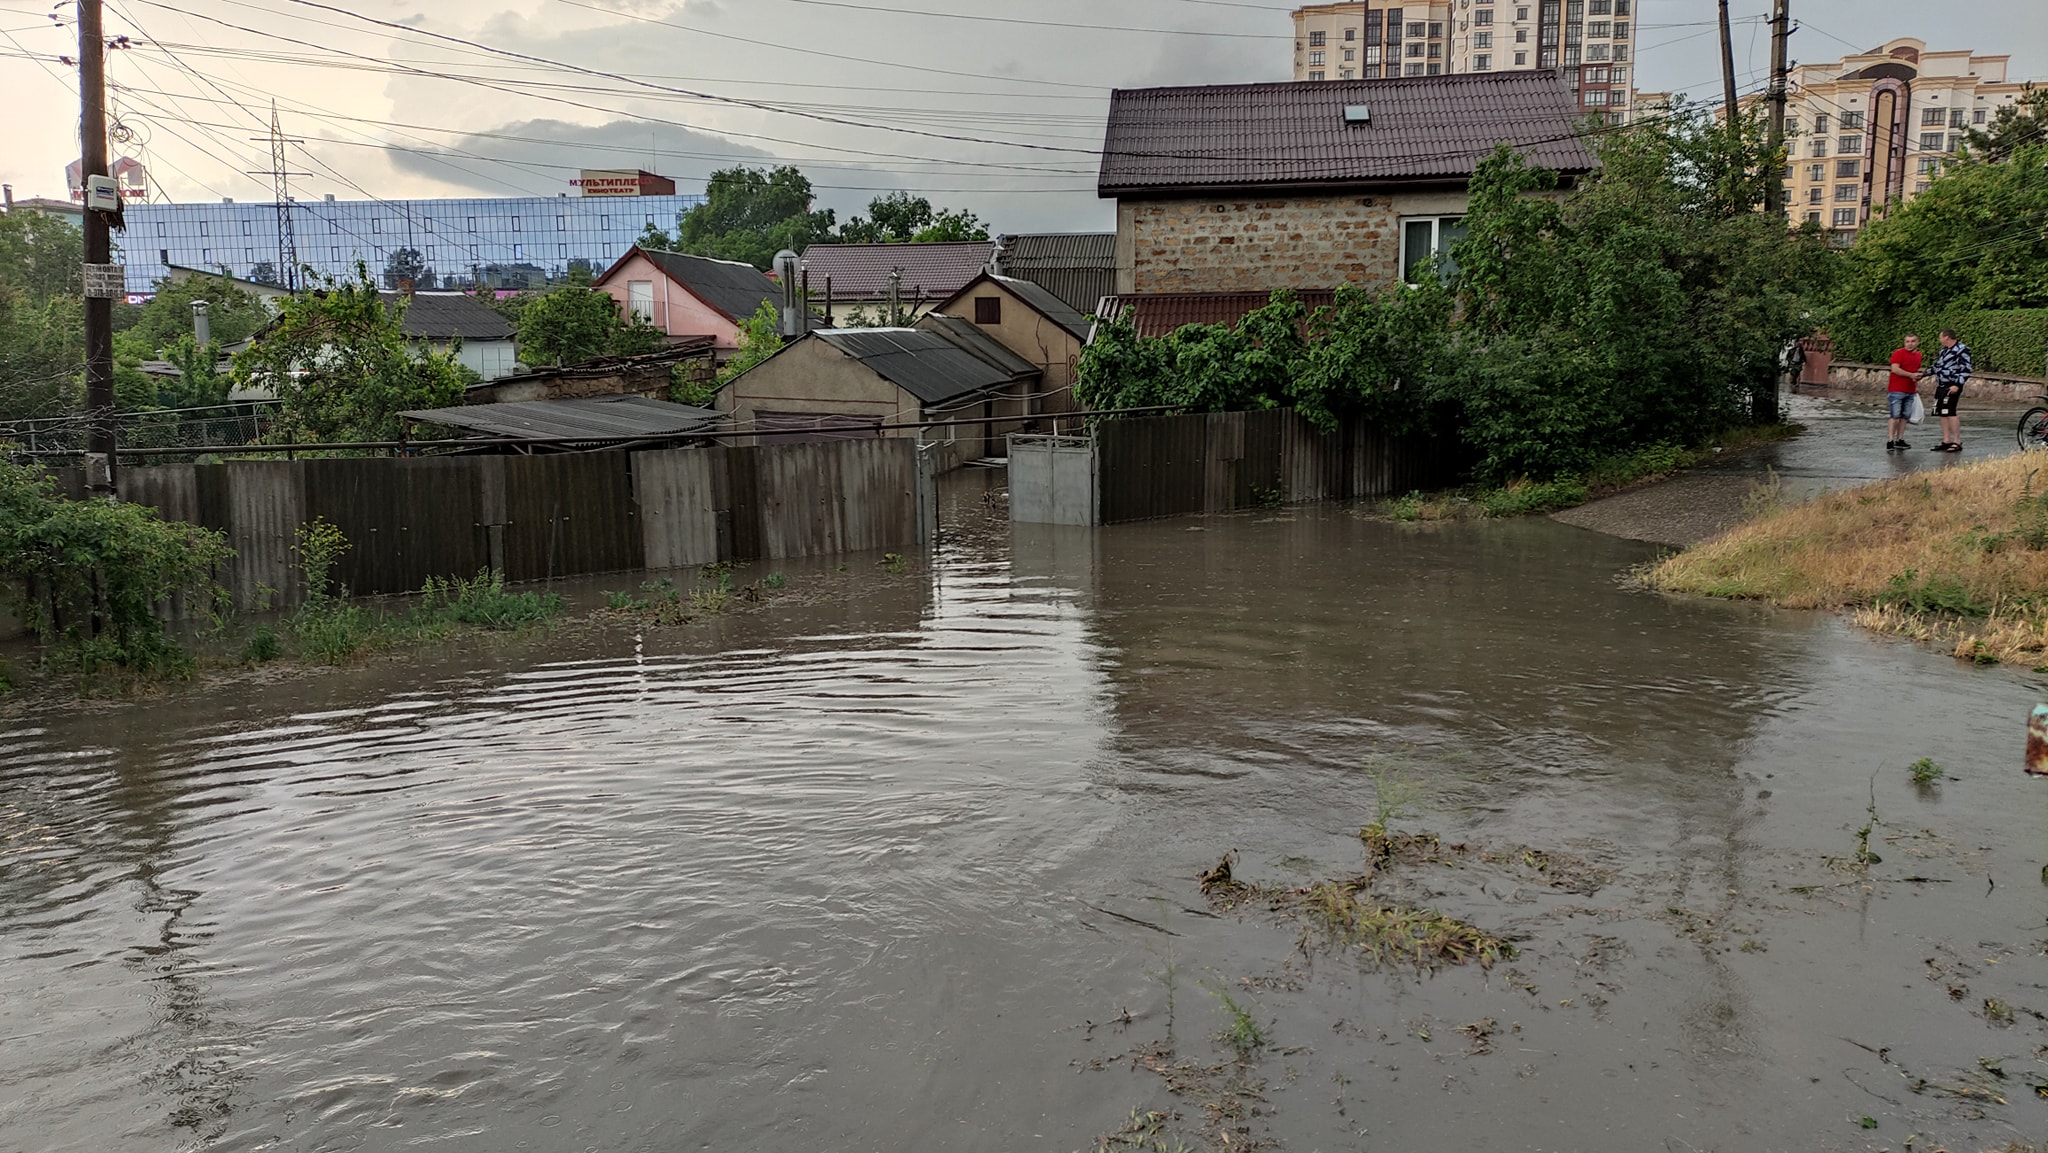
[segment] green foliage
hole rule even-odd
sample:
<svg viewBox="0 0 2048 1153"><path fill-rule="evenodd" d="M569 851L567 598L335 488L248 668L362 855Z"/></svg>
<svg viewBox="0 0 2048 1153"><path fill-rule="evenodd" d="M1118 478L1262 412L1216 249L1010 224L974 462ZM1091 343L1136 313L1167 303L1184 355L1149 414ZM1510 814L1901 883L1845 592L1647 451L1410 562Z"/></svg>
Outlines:
<svg viewBox="0 0 2048 1153"><path fill-rule="evenodd" d="M409 339L402 329L403 301L387 305L360 263L355 281L328 281L325 287L283 299L276 322L234 360L235 381L272 390L281 403L266 438L271 444L395 440L401 432L400 411L451 406L459 402L471 374L449 353L436 352Z"/></svg>
<svg viewBox="0 0 2048 1153"><path fill-rule="evenodd" d="M840 226L836 240L847 243L923 243L957 241L983 241L989 239L990 230L971 212L934 208L927 198L900 191L870 200L868 218L854 216Z"/></svg>
<svg viewBox="0 0 2048 1153"><path fill-rule="evenodd" d="M1970 157L1950 163L1925 192L1891 209L1864 229L1846 255L1844 277L1831 308L1830 329L1857 359L1883 360L1903 332L1916 329L1929 346L1940 327L1965 328L1964 312L2048 308L2048 281L2039 271L2048 261L2048 234L2038 224L2048 213L2048 141L2043 138L2038 117L2048 100L2036 95L2029 114L2016 114L1994 130L2011 145L1976 149ZM2003 338L1964 333L1966 341L1998 343L1997 361L2005 371L2040 372L2043 366L2042 343L2007 348Z"/></svg>
<svg viewBox="0 0 2048 1153"><path fill-rule="evenodd" d="M232 281L215 276L196 275L181 279L162 278L154 286L154 296L136 311L133 324L116 334L116 357L130 357L136 360L169 359L168 351L182 339L194 336L192 303L202 300L208 304L209 336L222 347L249 339L269 323L273 315L269 306L256 296L237 287Z"/></svg>
<svg viewBox="0 0 2048 1153"><path fill-rule="evenodd" d="M2003 163L2011 160L2021 148L2048 141L2048 90L2028 81L2018 101L1998 108L1986 127L1970 129L1967 138L1967 154L1972 158L1994 163Z"/></svg>
<svg viewBox="0 0 2048 1153"><path fill-rule="evenodd" d="M1922 757L1909 766L1909 773L1914 783L1921 786L1931 786L1939 783L1946 775L1943 767L1929 758Z"/></svg>
<svg viewBox="0 0 2048 1153"><path fill-rule="evenodd" d="M423 589L419 612L430 618L444 618L456 623L493 629L511 629L553 618L561 613L564 604L559 594L528 591L513 593L505 589L502 574L484 568L474 578L428 578Z"/></svg>
<svg viewBox="0 0 2048 1153"><path fill-rule="evenodd" d="M281 644L277 633L268 626L259 626L252 633L243 651L243 661L247 664L260 664L275 660L281 655Z"/></svg>
<svg viewBox="0 0 2048 1153"><path fill-rule="evenodd" d="M779 590L785 587L787 582L786 576L778 571L767 575L762 581L762 587L772 590Z"/></svg>
<svg viewBox="0 0 2048 1153"><path fill-rule="evenodd" d="M402 247L392 251L388 256L382 276L384 287L390 290L400 290L406 282L410 281L416 289L431 289L435 282L435 271L427 265L423 255L417 248Z"/></svg>
<svg viewBox="0 0 2048 1153"><path fill-rule="evenodd" d="M518 308L516 321L520 358L530 365L559 365L610 356L634 355L654 351L662 345L662 332L637 315L621 309L611 294L572 282L533 296Z"/></svg>
<svg viewBox="0 0 2048 1153"><path fill-rule="evenodd" d="M233 385L232 375L220 372L221 347L216 341L200 347L192 335L186 334L162 350L162 358L180 370L181 376L177 381L157 383L154 387L156 403L168 409L222 404L227 401Z"/></svg>
<svg viewBox="0 0 2048 1153"><path fill-rule="evenodd" d="M32 212L0 213L0 417L17 419L57 415L71 407L80 391L84 356L83 315L81 289L82 235L65 221Z"/></svg>
<svg viewBox="0 0 2048 1153"><path fill-rule="evenodd" d="M784 340L780 330L781 314L774 302L764 300L754 313L741 324L735 353L719 371L717 384L721 387L744 372L771 356L783 346Z"/></svg>
<svg viewBox="0 0 2048 1153"><path fill-rule="evenodd" d="M1219 986L1211 989L1226 1014L1227 1024L1217 1037L1237 1052L1240 1059L1249 1060L1271 1040L1268 1030L1257 1021L1250 1009L1236 1000L1227 988Z"/></svg>
<svg viewBox="0 0 2048 1153"><path fill-rule="evenodd" d="M62 219L35 212L22 211L0 214L0 288L16 288L32 299L41 300L56 296L75 296L82 293L83 236L79 228Z"/></svg>
<svg viewBox="0 0 2048 1153"><path fill-rule="evenodd" d="M830 238L835 216L831 209L812 211L813 187L797 168L784 165L770 170L736 167L712 172L706 187L707 201L680 213L674 235L649 224L640 241L644 246L749 263L764 271L771 267L774 254L785 248L800 252L811 243Z"/></svg>
<svg viewBox="0 0 2048 1153"><path fill-rule="evenodd" d="M1970 348L1976 371L2039 377L2048 371L2048 307L1976 310L1921 304L1875 315L1841 314L1831 330L1835 359L1883 365L1908 333L1919 335L1931 367L1936 333L1952 327Z"/></svg>
<svg viewBox="0 0 2048 1153"><path fill-rule="evenodd" d="M48 475L33 467L0 461L0 576L17 583L22 591L21 618L58 663L86 677L110 666L145 675L179 670L187 663L181 648L164 633L158 612L174 595L215 593L211 572L233 554L220 534L187 523L162 520L151 507L105 500L63 500Z"/></svg>
<svg viewBox="0 0 2048 1153"><path fill-rule="evenodd" d="M1976 599L1969 587L1961 580L1953 576L1938 574L1920 575L1917 570L1909 569L1903 573L1894 575L1873 601L1880 606L1892 607L1918 614L1937 614L1982 619L1990 614L1992 606Z"/></svg>

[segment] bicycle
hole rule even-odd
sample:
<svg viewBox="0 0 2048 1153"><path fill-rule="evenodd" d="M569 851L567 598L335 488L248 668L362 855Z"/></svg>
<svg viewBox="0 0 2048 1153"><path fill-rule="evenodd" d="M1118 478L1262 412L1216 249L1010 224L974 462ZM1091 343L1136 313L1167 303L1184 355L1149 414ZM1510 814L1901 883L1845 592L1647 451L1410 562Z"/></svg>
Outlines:
<svg viewBox="0 0 2048 1153"><path fill-rule="evenodd" d="M2017 430L2018 444L2022 452L2048 449L2048 407L2036 406L2028 410L2020 419ZM2037 395L2035 399L2048 403L2048 395Z"/></svg>

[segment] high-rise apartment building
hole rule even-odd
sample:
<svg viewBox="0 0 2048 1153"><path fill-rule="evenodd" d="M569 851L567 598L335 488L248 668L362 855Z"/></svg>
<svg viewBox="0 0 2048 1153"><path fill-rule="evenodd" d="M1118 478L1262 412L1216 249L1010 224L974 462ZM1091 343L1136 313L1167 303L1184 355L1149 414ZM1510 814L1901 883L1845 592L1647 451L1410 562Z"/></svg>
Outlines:
<svg viewBox="0 0 2048 1153"><path fill-rule="evenodd" d="M1873 49L1829 62L1800 65L1790 73L1787 112L1788 145L1787 200L1792 223L1811 222L1845 240L1891 202L1906 200L1925 189L1962 143L1967 130L1986 126L2000 107L2017 101L2025 85L2007 80L2007 55L1977 55L1967 50L1928 51L1923 40L1899 37Z"/></svg>
<svg viewBox="0 0 2048 1153"><path fill-rule="evenodd" d="M1361 0L1357 2L1308 5L1295 10L1295 81L1358 79L1540 69L1561 71L1585 112L1624 124L1633 112L1633 0L1529 0Z"/></svg>

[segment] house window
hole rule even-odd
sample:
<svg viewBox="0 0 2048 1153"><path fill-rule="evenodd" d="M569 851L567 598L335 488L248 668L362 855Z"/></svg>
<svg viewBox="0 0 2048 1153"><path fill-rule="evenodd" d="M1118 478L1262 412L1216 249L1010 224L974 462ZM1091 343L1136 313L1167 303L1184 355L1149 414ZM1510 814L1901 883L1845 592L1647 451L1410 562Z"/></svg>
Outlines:
<svg viewBox="0 0 2048 1153"><path fill-rule="evenodd" d="M1621 62L1628 60L1628 46L1625 44L1616 44L1612 46L1612 58L1614 61Z"/></svg>
<svg viewBox="0 0 2048 1153"><path fill-rule="evenodd" d="M1971 120L1973 124L1982 125L1987 122L1987 110L1982 108L1973 109Z"/></svg>
<svg viewBox="0 0 2048 1153"><path fill-rule="evenodd" d="M1440 38L1444 35L1442 22L1430 22L1428 25L1428 38Z"/></svg>
<svg viewBox="0 0 2048 1153"><path fill-rule="evenodd" d="M1827 135L1830 131L1830 116L1826 113L1820 113L1815 116L1813 132L1817 135Z"/></svg>
<svg viewBox="0 0 2048 1153"><path fill-rule="evenodd" d="M1587 35L1592 38L1599 39L1607 39L1611 37L1611 23L1604 21L1594 21L1588 26Z"/></svg>
<svg viewBox="0 0 2048 1153"><path fill-rule="evenodd" d="M566 231L566 215L558 215L557 219L558 231Z"/></svg>
<svg viewBox="0 0 2048 1153"><path fill-rule="evenodd" d="M1343 59L1348 62L1356 61L1356 49L1347 47L1344 51Z"/></svg>
<svg viewBox="0 0 2048 1153"><path fill-rule="evenodd" d="M1860 111L1842 111L1841 116L1841 130L1845 132L1852 131L1861 131L1864 126L1864 113Z"/></svg>
<svg viewBox="0 0 2048 1153"><path fill-rule="evenodd" d="M1828 153L1828 141L1823 138L1814 138L1809 145L1809 155L1816 158L1826 157Z"/></svg>
<svg viewBox="0 0 2048 1153"><path fill-rule="evenodd" d="M1609 15L1612 9L1611 0L1591 0L1587 11L1593 15Z"/></svg>
<svg viewBox="0 0 2048 1153"><path fill-rule="evenodd" d="M382 226L382 218L372 218L371 225L373 233L380 233L383 231Z"/></svg>
<svg viewBox="0 0 2048 1153"><path fill-rule="evenodd" d="M1952 133L1947 136L1946 151L1953 153L1960 147L1962 139L1961 134L1956 133Z"/></svg>
<svg viewBox="0 0 2048 1153"><path fill-rule="evenodd" d="M1490 49L1492 46L1492 34L1489 32L1480 32L1475 34L1474 39L1474 47L1481 49Z"/></svg>
<svg viewBox="0 0 2048 1153"><path fill-rule="evenodd" d="M1514 59L1515 65L1519 67L1527 65L1527 51L1519 51L1514 53Z"/></svg>
<svg viewBox="0 0 2048 1153"><path fill-rule="evenodd" d="M253 248L245 249L245 263L253 263L255 259Z"/></svg>
<svg viewBox="0 0 2048 1153"><path fill-rule="evenodd" d="M1857 210L1853 208L1835 209L1833 216L1833 226L1838 227L1853 227L1856 222Z"/></svg>
<svg viewBox="0 0 2048 1153"><path fill-rule="evenodd" d="M1621 85L1627 83L1627 75L1628 69L1625 67L1614 67L1611 72L1613 84Z"/></svg>
<svg viewBox="0 0 2048 1153"><path fill-rule="evenodd" d="M1846 154L1852 153L1860 155L1863 150L1863 138L1859 135L1843 135L1838 138L1836 146L1836 152Z"/></svg>
<svg viewBox="0 0 2048 1153"><path fill-rule="evenodd" d="M210 249L202 249L201 266L211 265L211 258Z"/></svg>
<svg viewBox="0 0 2048 1153"><path fill-rule="evenodd" d="M1354 78L1354 69L1348 67L1340 69L1340 79L1347 80Z"/></svg>
<svg viewBox="0 0 2048 1153"><path fill-rule="evenodd" d="M1407 76L1420 76L1424 75L1424 65L1420 63L1405 64L1403 74Z"/></svg>
<svg viewBox="0 0 2048 1153"><path fill-rule="evenodd" d="M1566 66L1575 66L1581 63L1581 48L1575 45L1565 47L1563 60Z"/></svg>
<svg viewBox="0 0 2048 1153"><path fill-rule="evenodd" d="M1584 102L1587 107L1604 107L1608 102L1609 93L1603 89L1591 90L1584 93Z"/></svg>
<svg viewBox="0 0 2048 1153"><path fill-rule="evenodd" d="M1824 198L1824 189L1818 186L1809 189L1808 195L1808 202L1815 205L1822 203Z"/></svg>
<svg viewBox="0 0 2048 1153"><path fill-rule="evenodd" d="M523 251L523 244L516 243L512 245L512 255L514 259L522 259L524 254Z"/></svg>
<svg viewBox="0 0 2048 1153"><path fill-rule="evenodd" d="M1917 163L1917 173L1921 175L1929 175L1938 174L1941 169L1941 160L1934 158L1920 158Z"/></svg>
<svg viewBox="0 0 2048 1153"><path fill-rule="evenodd" d="M1474 56L1474 71L1491 71L1491 58L1490 54L1479 54Z"/></svg>
<svg viewBox="0 0 2048 1153"><path fill-rule="evenodd" d="M1528 41L1528 34L1526 29L1517 29L1515 32L1515 43L1520 44L1526 44Z"/></svg>
<svg viewBox="0 0 2048 1153"><path fill-rule="evenodd" d="M1818 182L1824 180L1824 172L1825 166L1820 164L1811 164L1807 166L1806 175L1806 180Z"/></svg>
<svg viewBox="0 0 2048 1153"><path fill-rule="evenodd" d="M988 297L975 297L974 302L974 322L978 325L997 325L1001 323L1001 298L993 295Z"/></svg>
<svg viewBox="0 0 2048 1153"><path fill-rule="evenodd" d="M1590 61L1605 61L1608 57L1609 45L1605 43L1595 43L1586 46L1586 59Z"/></svg>
<svg viewBox="0 0 2048 1153"><path fill-rule="evenodd" d="M341 261L341 250L338 246L331 248L331 260L337 263Z"/></svg>
<svg viewBox="0 0 2048 1153"><path fill-rule="evenodd" d="M1525 6L1521 6L1516 8L1516 21L1528 21L1530 8Z"/></svg>
<svg viewBox="0 0 2048 1153"><path fill-rule="evenodd" d="M1474 13L1474 25L1480 27L1490 27L1493 23L1493 10L1489 8L1481 8Z"/></svg>
<svg viewBox="0 0 2048 1153"><path fill-rule="evenodd" d="M1630 0L1615 0L1613 10L1613 14L1617 16L1624 16L1630 14Z"/></svg>
<svg viewBox="0 0 2048 1153"><path fill-rule="evenodd" d="M1930 185L1929 181L1916 181L1914 189L1915 194L1924 193L1929 189Z"/></svg>
<svg viewBox="0 0 2048 1153"><path fill-rule="evenodd" d="M1424 50L1424 44L1419 41L1407 43L1405 53L1407 57L1419 59L1423 56Z"/></svg>
<svg viewBox="0 0 2048 1153"><path fill-rule="evenodd" d="M1433 60L1441 60L1443 52L1443 45L1440 43L1433 42L1428 44L1427 49L1427 58Z"/></svg>
<svg viewBox="0 0 2048 1153"><path fill-rule="evenodd" d="M653 314L653 282L644 280L628 281L628 308L632 315L641 320L651 323Z"/></svg>
<svg viewBox="0 0 2048 1153"><path fill-rule="evenodd" d="M1922 110L1922 117L1921 122L1922 126L1940 126L1943 122L1943 110L1939 108L1927 108Z"/></svg>
<svg viewBox="0 0 2048 1153"><path fill-rule="evenodd" d="M569 256L568 245L562 244L558 246L558 258L565 259Z"/></svg>
<svg viewBox="0 0 2048 1153"><path fill-rule="evenodd" d="M510 218L510 230L516 232L521 231L521 221L519 217L515 216Z"/></svg>
<svg viewBox="0 0 2048 1153"><path fill-rule="evenodd" d="M1382 48L1375 46L1370 46L1365 49L1366 56L1364 61L1368 66L1377 65L1382 62Z"/></svg>
<svg viewBox="0 0 2048 1153"><path fill-rule="evenodd" d="M1434 76L1442 74L1442 67L1441 63L1429 63L1426 68L1426 75Z"/></svg>
<svg viewBox="0 0 2048 1153"><path fill-rule="evenodd" d="M1945 138L1942 132L1922 133L1919 139L1919 147L1925 151L1942 151Z"/></svg>
<svg viewBox="0 0 2048 1153"><path fill-rule="evenodd" d="M1308 63L1312 66L1320 66L1324 64L1324 51L1310 51Z"/></svg>
<svg viewBox="0 0 2048 1153"><path fill-rule="evenodd" d="M467 230L473 233L476 229L476 218L470 215L467 219Z"/></svg>
<svg viewBox="0 0 2048 1153"><path fill-rule="evenodd" d="M1836 179L1854 179L1860 177L1860 158L1845 158L1836 160L1835 175Z"/></svg>
<svg viewBox="0 0 2048 1153"><path fill-rule="evenodd" d="M1357 30L1354 28L1346 28L1344 31L1344 41L1351 42L1356 40L1356 34Z"/></svg>
<svg viewBox="0 0 2048 1153"><path fill-rule="evenodd" d="M168 252L168 249L159 249L159 262L166 265L170 264Z"/></svg>
<svg viewBox="0 0 2048 1153"><path fill-rule="evenodd" d="M1420 39L1424 37L1425 24L1421 22L1411 22L1406 25L1406 34L1409 39Z"/></svg>
<svg viewBox="0 0 2048 1153"><path fill-rule="evenodd" d="M1592 84L1594 83L1603 84L1608 82L1608 69L1604 67L1588 67L1582 70L1582 80L1586 83Z"/></svg>
<svg viewBox="0 0 2048 1153"><path fill-rule="evenodd" d="M208 222L202 219L198 223L198 235L205 236L209 235L209 227Z"/></svg>
<svg viewBox="0 0 2048 1153"><path fill-rule="evenodd" d="M1835 186L1834 197L1835 202L1850 202L1857 201L1860 197L1860 185L1848 184L1840 184Z"/></svg>
<svg viewBox="0 0 2048 1153"><path fill-rule="evenodd" d="M1323 31L1311 31L1309 35L1309 45L1312 47L1320 47L1325 45L1326 41L1326 33Z"/></svg>
<svg viewBox="0 0 2048 1153"><path fill-rule="evenodd" d="M1311 81L1321 81L1325 80L1325 72L1321 70L1313 70L1309 72L1308 79Z"/></svg>
<svg viewBox="0 0 2048 1153"><path fill-rule="evenodd" d="M1402 219L1399 261L1405 283L1418 284L1424 263L1432 257L1440 256L1439 271L1447 277L1456 271L1449 257L1451 247L1466 236L1468 229L1462 217L1446 216L1442 217L1411 217Z"/></svg>
<svg viewBox="0 0 2048 1153"><path fill-rule="evenodd" d="M1628 40L1630 33L1630 24L1626 21L1616 21L1613 26L1613 38L1617 40Z"/></svg>

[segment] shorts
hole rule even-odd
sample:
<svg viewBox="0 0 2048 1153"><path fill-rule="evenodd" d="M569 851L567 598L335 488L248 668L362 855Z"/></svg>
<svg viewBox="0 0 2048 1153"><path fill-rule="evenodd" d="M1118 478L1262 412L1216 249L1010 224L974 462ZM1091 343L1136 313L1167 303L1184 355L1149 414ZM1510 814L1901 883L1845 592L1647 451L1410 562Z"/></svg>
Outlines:
<svg viewBox="0 0 2048 1153"><path fill-rule="evenodd" d="M1913 392L1894 392L1887 393L1889 405L1889 416L1893 419L1907 419L1911 402L1917 394Z"/></svg>
<svg viewBox="0 0 2048 1153"><path fill-rule="evenodd" d="M1948 385L1937 385L1935 393L1934 415L1938 417L1953 417L1957 415L1957 407L1964 388L1961 384L1952 384Z"/></svg>

